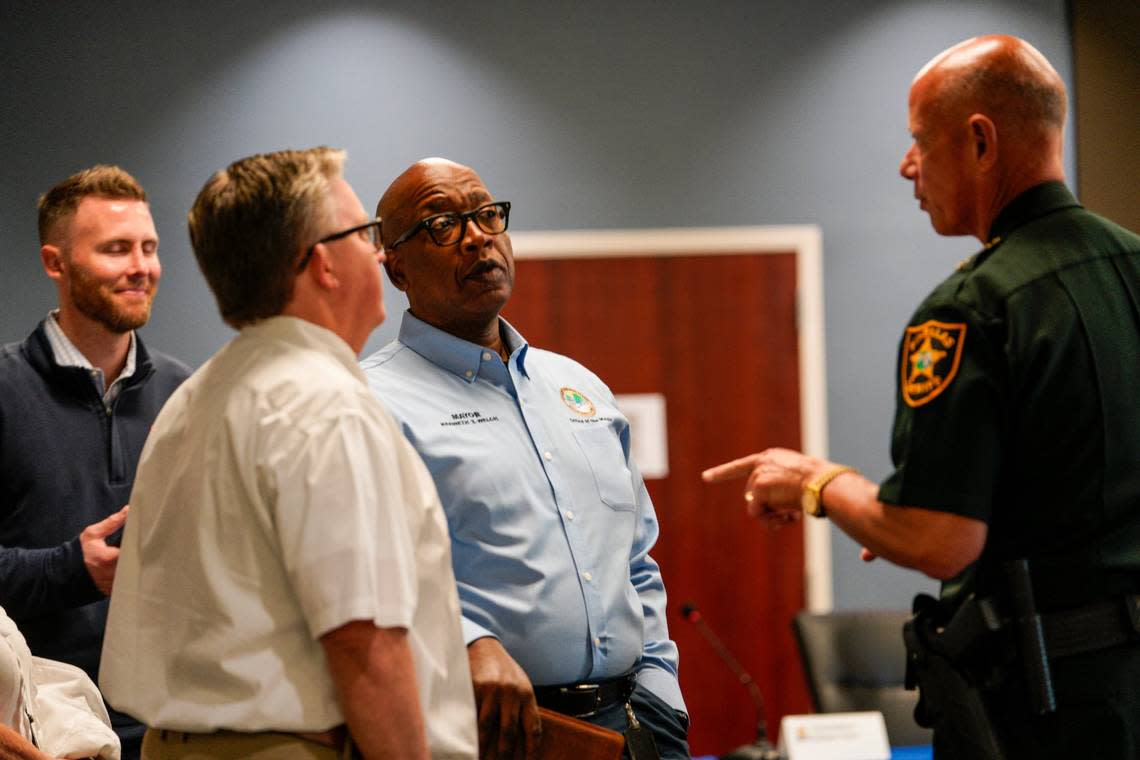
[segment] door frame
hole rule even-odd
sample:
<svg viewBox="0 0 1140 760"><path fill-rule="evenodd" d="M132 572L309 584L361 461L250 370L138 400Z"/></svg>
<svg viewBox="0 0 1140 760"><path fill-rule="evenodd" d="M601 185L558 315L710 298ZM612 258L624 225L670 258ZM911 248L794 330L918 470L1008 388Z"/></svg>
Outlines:
<svg viewBox="0 0 1140 760"><path fill-rule="evenodd" d="M519 259L556 259L794 253L796 265L796 311L798 341L801 442L804 453L823 458L828 456L826 376L822 250L822 231L817 225L773 225L759 226L601 230L524 231L510 233L515 256ZM833 586L830 524L825 520L804 519L804 548L805 608L814 613L829 612L833 607Z"/></svg>

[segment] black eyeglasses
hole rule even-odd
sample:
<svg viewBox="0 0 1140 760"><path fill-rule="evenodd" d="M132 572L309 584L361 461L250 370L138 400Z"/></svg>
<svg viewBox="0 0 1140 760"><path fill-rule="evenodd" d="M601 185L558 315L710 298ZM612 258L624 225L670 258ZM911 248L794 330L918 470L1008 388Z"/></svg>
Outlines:
<svg viewBox="0 0 1140 760"><path fill-rule="evenodd" d="M434 243L439 246L449 246L457 243L464 237L467 223L470 219L485 233L494 235L506 232L511 205L510 201L500 201L485 204L471 211L461 213L449 212L432 215L421 220L402 235L387 248L391 250L404 243L421 229L425 229Z"/></svg>
<svg viewBox="0 0 1140 760"><path fill-rule="evenodd" d="M316 245L329 242L346 237L353 234L359 234L368 242L378 249L381 245L381 220L377 218L371 221L325 236L312 245L306 252L302 258L297 269L298 272L303 271L307 265L312 255Z"/></svg>

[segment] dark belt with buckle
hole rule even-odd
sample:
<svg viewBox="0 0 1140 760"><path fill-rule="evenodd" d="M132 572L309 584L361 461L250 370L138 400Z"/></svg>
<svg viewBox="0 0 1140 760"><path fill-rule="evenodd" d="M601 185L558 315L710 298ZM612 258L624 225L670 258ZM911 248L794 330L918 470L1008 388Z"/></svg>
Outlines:
<svg viewBox="0 0 1140 760"><path fill-rule="evenodd" d="M635 676L630 673L615 678L574 684L547 686L536 686L534 690L538 706L572 717L581 718L591 716L612 706L626 703L634 690Z"/></svg>

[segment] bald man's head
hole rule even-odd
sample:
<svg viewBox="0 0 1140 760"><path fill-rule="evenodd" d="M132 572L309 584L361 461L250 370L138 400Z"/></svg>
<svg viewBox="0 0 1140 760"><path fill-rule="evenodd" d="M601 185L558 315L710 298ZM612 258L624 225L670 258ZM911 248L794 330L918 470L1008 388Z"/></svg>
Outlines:
<svg viewBox="0 0 1140 760"><path fill-rule="evenodd" d="M985 114L1006 129L1030 133L1061 132L1066 114L1066 90L1062 79L1044 56L1030 44L1018 38L1004 35L987 35L966 40L944 51L927 63L915 77L911 94L920 93L939 117L953 118L977 112Z"/></svg>
<svg viewBox="0 0 1140 760"><path fill-rule="evenodd" d="M1061 78L1040 52L1024 41L1010 36L993 35L973 38L949 48L927 63L915 77L909 95L909 128L914 140L899 166L902 177L913 182L915 195L940 235L971 234L986 242L992 222L1007 203L1024 191L1047 180L1063 180L1062 137L1065 118L1065 88Z"/></svg>
<svg viewBox="0 0 1140 760"><path fill-rule="evenodd" d="M419 200L419 194L433 187L433 180L439 180L456 173L468 173L475 175L474 170L451 160L437 157L430 157L418 161L411 165L392 182L379 200L376 215L383 220L382 227L382 239L385 247L390 247L416 220L416 206Z"/></svg>
<svg viewBox="0 0 1140 760"><path fill-rule="evenodd" d="M427 158L413 164L393 181L377 204L386 256L385 267L393 284L407 294L412 313L421 320L462 338L485 345L485 335L498 336L498 315L511 296L515 270L510 238L506 231L510 208L509 202L496 200L473 169L443 158Z"/></svg>

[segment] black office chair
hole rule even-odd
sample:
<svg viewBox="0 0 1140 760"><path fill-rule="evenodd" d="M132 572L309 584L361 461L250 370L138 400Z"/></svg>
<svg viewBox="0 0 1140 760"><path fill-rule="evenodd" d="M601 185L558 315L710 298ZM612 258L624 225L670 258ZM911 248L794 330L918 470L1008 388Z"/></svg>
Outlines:
<svg viewBox="0 0 1140 760"><path fill-rule="evenodd" d="M902 627L911 614L903 611L849 611L824 614L799 613L794 619L793 626L815 711L825 713L876 710L882 712L891 744L897 746L931 744L932 732L914 723L913 712L919 693L904 689L905 669L905 649L902 637Z"/></svg>

